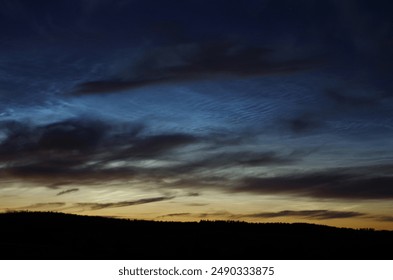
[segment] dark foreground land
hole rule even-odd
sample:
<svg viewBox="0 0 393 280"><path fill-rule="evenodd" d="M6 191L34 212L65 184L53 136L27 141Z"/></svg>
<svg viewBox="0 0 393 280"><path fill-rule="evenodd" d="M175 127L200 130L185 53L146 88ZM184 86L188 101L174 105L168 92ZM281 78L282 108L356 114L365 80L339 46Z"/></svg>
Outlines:
<svg viewBox="0 0 393 280"><path fill-rule="evenodd" d="M175 222L132 221L119 219L73 215L47 212L19 212L0 214L0 259L94 259L249 259L391 259L393 248L393 231L354 230L309 224L284 224L280 223L264 224L253 224L241 222L207 221L183 223Z"/></svg>

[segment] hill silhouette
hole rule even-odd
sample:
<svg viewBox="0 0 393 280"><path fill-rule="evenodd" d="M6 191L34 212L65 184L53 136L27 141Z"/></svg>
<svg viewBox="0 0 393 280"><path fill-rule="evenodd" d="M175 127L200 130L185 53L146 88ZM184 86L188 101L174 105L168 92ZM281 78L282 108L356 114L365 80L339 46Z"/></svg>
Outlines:
<svg viewBox="0 0 393 280"><path fill-rule="evenodd" d="M376 231L369 229L351 229L301 223L292 224L278 223L259 224L230 221L168 222L118 219L48 212L15 212L0 214L0 259L94 259L254 259L388 259L393 247L393 231Z"/></svg>

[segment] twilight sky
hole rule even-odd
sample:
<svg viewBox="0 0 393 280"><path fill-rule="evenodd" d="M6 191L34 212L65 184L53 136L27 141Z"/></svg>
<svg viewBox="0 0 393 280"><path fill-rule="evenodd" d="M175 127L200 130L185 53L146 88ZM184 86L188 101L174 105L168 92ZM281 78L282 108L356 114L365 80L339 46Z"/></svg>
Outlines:
<svg viewBox="0 0 393 280"><path fill-rule="evenodd" d="M230 219L257 222L307 222L357 228L393 229L393 1L342 0L237 0L0 0L0 210L37 210L143 219L170 220Z"/></svg>

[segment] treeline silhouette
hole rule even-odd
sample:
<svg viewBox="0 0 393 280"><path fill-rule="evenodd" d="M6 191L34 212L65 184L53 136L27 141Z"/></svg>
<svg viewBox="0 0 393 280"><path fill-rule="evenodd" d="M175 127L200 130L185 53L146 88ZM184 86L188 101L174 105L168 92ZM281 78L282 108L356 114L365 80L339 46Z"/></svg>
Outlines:
<svg viewBox="0 0 393 280"><path fill-rule="evenodd" d="M168 222L132 220L86 216L49 212L25 212L0 213L0 259L73 259L77 260L88 259L231 259L339 259L390 259L393 246L393 231L377 231L370 229L350 229L302 223L289 224L283 223L251 223L232 221Z"/></svg>

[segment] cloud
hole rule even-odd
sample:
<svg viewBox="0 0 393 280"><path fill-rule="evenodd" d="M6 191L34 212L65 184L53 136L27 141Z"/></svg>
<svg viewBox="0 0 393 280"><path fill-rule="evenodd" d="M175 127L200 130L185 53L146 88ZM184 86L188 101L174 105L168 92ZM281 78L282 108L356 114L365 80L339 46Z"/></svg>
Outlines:
<svg viewBox="0 0 393 280"><path fill-rule="evenodd" d="M192 213L169 213L171 214L167 214L156 217L157 218L161 218L172 217L187 216L188 216Z"/></svg>
<svg viewBox="0 0 393 280"><path fill-rule="evenodd" d="M315 130L320 128L323 127L323 123L315 114L305 113L300 115L286 120L282 120L283 124L293 133L296 134L301 134L310 132L314 132Z"/></svg>
<svg viewBox="0 0 393 280"><path fill-rule="evenodd" d="M141 133L142 129L140 125L133 125L111 124L103 121L84 119L69 119L61 122L57 122L39 126L27 123L13 122L6 122L0 123L0 132L5 136L0 143L0 174L4 178L24 179L46 184L50 187L75 183L83 183L87 184L105 180L133 178L141 168L132 167L132 163L145 159L156 159L177 149L198 142L198 138L190 134L178 133L170 133L147 135ZM127 166L115 167L111 166L112 163L118 163L119 161L131 163Z"/></svg>
<svg viewBox="0 0 393 280"><path fill-rule="evenodd" d="M48 208L57 208L62 207L66 205L66 203L62 202L52 202L50 203L37 203L33 204L23 207L17 208L20 209L27 209L27 210L31 209Z"/></svg>
<svg viewBox="0 0 393 280"><path fill-rule="evenodd" d="M195 218L217 217L218 216L223 217L230 220L232 219L255 218L269 218L292 217L297 217L307 219L321 220L336 219L341 219L359 217L366 218L369 216L364 213L352 211L344 211L322 210L282 210L284 211L272 212L264 212L248 214L234 214L227 211L222 211L199 213L172 213L156 217L159 218L171 217L184 216L191 216ZM386 217L386 221L390 218Z"/></svg>
<svg viewBox="0 0 393 280"><path fill-rule="evenodd" d="M302 174L293 174L271 177L251 177L243 179L238 187L235 188L231 191L238 192L247 192L261 194L281 194L326 199L393 199L393 177L389 173L390 166L369 166L371 167L354 168L347 168L331 170L323 172L314 172Z"/></svg>
<svg viewBox="0 0 393 280"><path fill-rule="evenodd" d="M246 76L267 75L283 73L291 73L310 68L321 62L314 59L293 59L281 61L273 58L272 50L261 47L240 46L233 43L225 42L220 42L216 43L198 43L178 45L170 47L164 47L153 50L146 51L142 58L133 65L132 69L125 74L123 72L119 77L106 80L91 81L79 84L76 88L74 94L78 95L85 94L113 92L136 88L151 85L204 79L219 76Z"/></svg>
<svg viewBox="0 0 393 280"><path fill-rule="evenodd" d="M244 166L257 166L280 165L285 165L294 163L299 159L292 155L282 156L275 152L270 151L268 152L261 152L249 153L245 152L243 153L238 153L228 154L228 157L233 159L234 164Z"/></svg>
<svg viewBox="0 0 393 280"><path fill-rule="evenodd" d="M299 217L304 218L321 220L330 219L336 219L349 218L365 216L364 213L349 211L342 211L320 210L302 210L298 211L288 210L276 212L264 212L246 215L244 217L263 218L289 217Z"/></svg>
<svg viewBox="0 0 393 280"><path fill-rule="evenodd" d="M39 158L37 162L27 162L12 166L1 168L0 173L3 178L20 179L47 185L51 188L54 183L60 182L64 185L69 184L95 184L98 182L103 182L111 180L132 178L135 174L132 168L105 168L99 165L100 164L89 166L83 166L79 164L73 165L69 165L68 162L54 161ZM52 167L51 163L55 163L56 165Z"/></svg>
<svg viewBox="0 0 393 280"><path fill-rule="evenodd" d="M42 132L37 143L37 148L47 151L53 150L56 151L68 150L77 151L89 149L93 149L97 146L104 135L106 129L103 123L94 121L90 121L84 122L80 120L69 121L71 120L50 124L42 128Z"/></svg>
<svg viewBox="0 0 393 280"><path fill-rule="evenodd" d="M66 194L73 192L76 192L80 190L77 188L72 188L74 189L70 189L62 191L56 194L56 196L58 196Z"/></svg>
<svg viewBox="0 0 393 280"><path fill-rule="evenodd" d="M200 159L183 163L172 168L168 168L168 171L174 170L179 172L190 173L203 170L210 170L234 167L249 167L272 166L283 166L292 164L300 160L298 156L293 154L289 155L281 155L273 151L261 152L252 152L245 150L247 151L233 152L218 152L211 155L204 155L200 157Z"/></svg>
<svg viewBox="0 0 393 280"><path fill-rule="evenodd" d="M161 197L157 197L140 199L138 200L128 201L124 201L109 203L76 203L72 206L74 207L81 208L87 208L91 210L97 210L109 208L125 207L144 204L170 200L176 198L173 196L163 196Z"/></svg>
<svg viewBox="0 0 393 280"><path fill-rule="evenodd" d="M124 181L129 180L154 183L157 188L187 187L196 195L196 190L206 188L235 193L244 192L255 194L281 194L322 199L393 199L393 191L391 187L393 183L392 166L385 165L339 168L322 171L290 173L283 175L265 177L261 175L244 177L245 168L250 168L251 174L255 174L255 167L288 167L302 160L302 155L295 152L280 153L273 151L254 151L244 146L244 150L220 152L225 150L225 143L216 144L216 137L201 137L184 133L145 134L142 125L120 125L97 120L81 119L73 119L38 126L27 123L7 122L0 123L0 131L4 136L0 145L0 177L9 180L23 180L46 185L51 188L55 186L78 184L91 185L116 180ZM194 144L192 157L183 150L181 154L175 152ZM145 164L144 160L161 160L160 165ZM220 173L231 169L231 176Z"/></svg>
<svg viewBox="0 0 393 280"><path fill-rule="evenodd" d="M387 222L393 222L393 216L383 215L375 215L370 217L378 221Z"/></svg>
<svg viewBox="0 0 393 280"><path fill-rule="evenodd" d="M200 196L200 193L196 192L190 192L186 194L188 195L186 196L195 197Z"/></svg>
<svg viewBox="0 0 393 280"><path fill-rule="evenodd" d="M181 213L172 213L159 216L156 217L157 219L171 217L184 217L182 216L197 218L201 218L216 217L220 216L221 217L225 217L225 219L229 219L234 217L237 215L234 215L227 211L215 211L217 212L213 212L195 213L191 213L187 212Z"/></svg>
<svg viewBox="0 0 393 280"><path fill-rule="evenodd" d="M369 108L373 106L378 105L379 101L383 98L383 95L375 94L374 96L362 94L359 94L359 92L353 93L342 90L329 88L325 92L325 96L337 106L351 108L356 107L360 107Z"/></svg>
<svg viewBox="0 0 393 280"><path fill-rule="evenodd" d="M228 218L233 217L234 217L234 215L227 211L216 211L214 212L198 213L197 212L196 217L201 218L207 218L211 216L215 217L220 216Z"/></svg>
<svg viewBox="0 0 393 280"><path fill-rule="evenodd" d="M188 134L175 133L173 134L165 134L149 136L137 139L133 142L131 147L122 151L122 154L126 156L139 157L154 157L161 154L182 146L183 146L197 142L197 138L193 136Z"/></svg>
<svg viewBox="0 0 393 280"><path fill-rule="evenodd" d="M300 160L299 156L294 154L280 154L273 151L254 151L248 150L233 152L217 152L234 143L217 142L216 135L198 136L185 133L170 133L150 134L144 133L144 124L127 124L111 123L107 121L75 118L51 123L44 125L34 125L29 123L11 122L0 123L0 131L4 136L0 145L0 175L4 178L17 180L21 179L55 188L62 185L83 184L87 185L98 184L112 180L128 180L153 181L160 186L167 186L181 184L187 181L192 182L197 186L207 184L212 188L217 180L210 184L211 180L200 173L231 168L246 168L250 167L290 165ZM194 144L193 155L189 157L184 150L181 154L176 151ZM144 160L161 160L160 166L145 165ZM163 179L167 179L175 183L164 183ZM190 195L197 195L196 191L191 191ZM221 182L225 181L220 177Z"/></svg>
<svg viewBox="0 0 393 280"><path fill-rule="evenodd" d="M60 122L56 122L41 126L37 126L27 123L24 124L16 121L4 122L0 124L0 129L7 137L0 143L0 160L12 160L18 157L27 156L47 155L50 153L67 153L76 152L80 153L95 149L107 132L109 128L102 122L94 120L82 119L70 119Z"/></svg>
<svg viewBox="0 0 393 280"><path fill-rule="evenodd" d="M198 138L190 134L178 133L168 133L152 135L141 135L142 125L110 124L102 121L78 118L58 122L52 123L41 126L37 126L30 124L24 124L17 122L4 122L0 124L0 131L6 135L5 139L0 143L0 160L18 160L21 156L29 157L61 158L64 165L66 161L63 155L67 155L67 162L71 165L76 165L85 161L88 157L103 155L105 150L113 153L115 157L122 155L128 157L153 157L170 151L176 148L197 142Z"/></svg>
<svg viewBox="0 0 393 280"><path fill-rule="evenodd" d="M189 203L185 205L190 206L192 206L197 207L209 205L208 203Z"/></svg>

